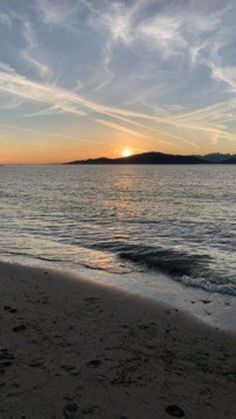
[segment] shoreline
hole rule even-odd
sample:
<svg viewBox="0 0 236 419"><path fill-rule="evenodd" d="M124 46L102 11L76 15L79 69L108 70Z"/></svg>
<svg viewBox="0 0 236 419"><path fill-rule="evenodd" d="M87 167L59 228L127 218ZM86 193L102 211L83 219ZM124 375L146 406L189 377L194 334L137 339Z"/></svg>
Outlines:
<svg viewBox="0 0 236 419"><path fill-rule="evenodd" d="M225 330L225 331L236 334L235 322L236 302L236 297L232 295L216 292L206 290L200 287L195 287L184 284L165 274L155 271L141 272L135 271L122 274L94 268L90 268L82 265L76 267L70 264L54 264L45 260L42 267L42 260L34 259L28 259L24 260L16 258L12 261L7 258L2 258L0 263L13 265L21 267L29 267L35 269L43 270L47 269L70 278L84 278L88 281L98 285L114 289L135 296L133 297L147 298L153 302L163 303L177 308L189 315L213 327Z"/></svg>
<svg viewBox="0 0 236 419"><path fill-rule="evenodd" d="M235 376L233 372L236 344L236 336L203 323L175 307L90 281L47 269L27 267L0 262L1 293L0 338L0 418L5 419L24 417L28 419L50 418L143 419L169 418L183 413L186 418L232 418L236 415L235 404Z"/></svg>

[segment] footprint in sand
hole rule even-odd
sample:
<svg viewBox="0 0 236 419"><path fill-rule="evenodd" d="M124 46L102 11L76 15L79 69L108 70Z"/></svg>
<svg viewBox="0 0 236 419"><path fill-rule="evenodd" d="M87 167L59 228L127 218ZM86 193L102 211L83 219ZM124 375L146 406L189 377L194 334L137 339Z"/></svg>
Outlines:
<svg viewBox="0 0 236 419"><path fill-rule="evenodd" d="M63 409L63 413L64 419L70 419L75 418L75 416L78 410L78 406L76 402L71 402L73 401L69 402L68 402Z"/></svg>
<svg viewBox="0 0 236 419"><path fill-rule="evenodd" d="M11 313L17 313L17 309L13 308L9 306L6 305L2 308L6 311L9 311Z"/></svg>
<svg viewBox="0 0 236 419"><path fill-rule="evenodd" d="M18 332L23 331L26 329L26 326L23 324L16 326L12 329L14 332Z"/></svg>
<svg viewBox="0 0 236 419"><path fill-rule="evenodd" d="M171 405L167 406L166 411L168 415L175 417L184 417L185 415L184 411L183 410L183 409L178 406L173 404L174 405Z"/></svg>
<svg viewBox="0 0 236 419"><path fill-rule="evenodd" d="M93 368L97 368L101 365L101 361L99 360L92 360L88 362L87 365L89 367Z"/></svg>

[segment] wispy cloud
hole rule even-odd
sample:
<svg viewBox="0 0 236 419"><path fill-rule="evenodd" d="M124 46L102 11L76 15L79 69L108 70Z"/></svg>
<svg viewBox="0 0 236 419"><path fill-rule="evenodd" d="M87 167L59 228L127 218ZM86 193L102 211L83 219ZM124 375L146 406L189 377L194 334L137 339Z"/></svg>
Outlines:
<svg viewBox="0 0 236 419"><path fill-rule="evenodd" d="M185 114L176 116L167 113L163 116L153 115L105 105L89 100L73 92L58 87L52 84L44 84L31 81L17 73L13 73L12 68L10 72L0 71L0 91L4 92L11 96L16 96L26 100L51 105L47 109L35 112L32 116L39 116L44 114L57 112L59 110L72 113L81 116L94 113L105 115L116 119L120 119L132 126L133 125L139 126L158 133L162 136L178 140L197 147L200 146L187 139L184 135L184 130L197 130L212 134L218 133L228 138L235 138L235 136L214 123L214 125L207 121L207 113L215 111L219 112L219 109L210 107L204 110L199 110L188 115ZM98 122L115 129L138 136L144 136L130 127L125 127L115 122L110 122L97 118ZM182 136L178 136L173 133L173 126L182 130ZM159 124L156 126L143 124L142 120L149 121L150 124ZM211 119L217 114L213 113Z"/></svg>
<svg viewBox="0 0 236 419"><path fill-rule="evenodd" d="M41 62L40 60L35 57L35 52L38 48L38 44L32 25L29 21L25 21L23 24L23 35L25 39L27 46L22 51L22 58L32 67L37 71L42 78L48 77L52 77L53 73L53 72L46 63Z"/></svg>
<svg viewBox="0 0 236 419"><path fill-rule="evenodd" d="M179 54L182 49L186 48L186 41L182 35L181 30L183 23L182 19L177 16L164 16L164 15L148 19L141 23L137 28L137 36L140 38L145 40L149 46L150 49L157 48L161 51L163 57L167 58L174 55Z"/></svg>
<svg viewBox="0 0 236 419"><path fill-rule="evenodd" d="M0 91L4 92L10 95L18 96L26 100L49 104L66 111L75 113L79 115L84 115L84 111L79 109L80 102L79 97L72 93L68 92L53 85L46 84L42 84L35 82L31 81L17 73L0 71Z"/></svg>
<svg viewBox="0 0 236 419"><path fill-rule="evenodd" d="M12 22L11 16L8 14L0 10L0 24L2 25L11 26Z"/></svg>
<svg viewBox="0 0 236 419"><path fill-rule="evenodd" d="M120 3L116 2L115 3L111 3L110 7L107 9L102 18L105 24L108 28L111 33L112 37L114 41L122 41L128 44L132 39L131 28L131 24L133 12L133 9L129 9L124 3Z"/></svg>
<svg viewBox="0 0 236 419"><path fill-rule="evenodd" d="M67 2L60 1L54 2L53 2L49 0L34 0L36 12L37 10L40 15L42 20L46 25L60 25L64 24L66 19L71 15L73 15L73 14L77 7L76 2L72 2L74 3L74 6L71 2L69 6Z"/></svg>
<svg viewBox="0 0 236 419"><path fill-rule="evenodd" d="M225 83L230 89L233 93L236 93L236 66L227 67L229 66L221 67L217 66L217 65L209 60L206 61L206 62L211 70L212 72L212 76L214 80Z"/></svg>
<svg viewBox="0 0 236 419"><path fill-rule="evenodd" d="M139 132L132 129L128 128L124 126L110 121L99 119L95 119L93 120L109 128L117 130L136 137L144 137L144 135Z"/></svg>
<svg viewBox="0 0 236 419"><path fill-rule="evenodd" d="M168 150L172 148L197 152L215 145L232 150L236 141L235 123L236 119L236 85L235 30L236 8L234 0L191 1L137 0L98 1L84 0L33 0L30 4L25 0L12 5L10 1L0 5L1 41L0 84L1 108L14 119L22 118L27 128L37 123L36 117L42 123L48 124L60 114L60 122L73 117L73 123L89 132L97 128L97 123L108 129L112 129L151 143Z"/></svg>

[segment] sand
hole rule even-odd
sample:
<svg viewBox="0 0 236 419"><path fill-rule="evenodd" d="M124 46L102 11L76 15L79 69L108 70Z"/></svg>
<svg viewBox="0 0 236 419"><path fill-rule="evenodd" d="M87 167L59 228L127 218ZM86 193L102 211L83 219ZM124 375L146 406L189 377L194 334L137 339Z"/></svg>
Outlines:
<svg viewBox="0 0 236 419"><path fill-rule="evenodd" d="M106 287L102 287L82 279L75 279L55 272L4 264L0 265L0 419L15 419L73 418L84 419L162 419L176 417L203 419L236 418L235 356L236 337L205 325L177 309Z"/></svg>

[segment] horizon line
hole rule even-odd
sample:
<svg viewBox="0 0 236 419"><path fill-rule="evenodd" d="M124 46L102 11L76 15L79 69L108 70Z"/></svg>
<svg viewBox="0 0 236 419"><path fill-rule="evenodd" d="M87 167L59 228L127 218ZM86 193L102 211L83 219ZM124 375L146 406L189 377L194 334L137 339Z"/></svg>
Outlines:
<svg viewBox="0 0 236 419"><path fill-rule="evenodd" d="M233 153L226 153L218 151L213 152L204 154L178 154L166 153L159 151L155 151L151 150L140 153L134 153L129 156L109 157L102 155L98 157L90 157L82 159L71 159L67 161L47 162L0 162L0 167L3 166L41 166L64 165L75 162L88 162L86 161L105 159L112 161L112 160L116 161L121 159L125 161L126 160L128 161L131 157L144 155L148 154L157 153L163 155L178 157L198 157L200 158L208 156L217 155L227 156L232 157L236 156L236 151Z"/></svg>

